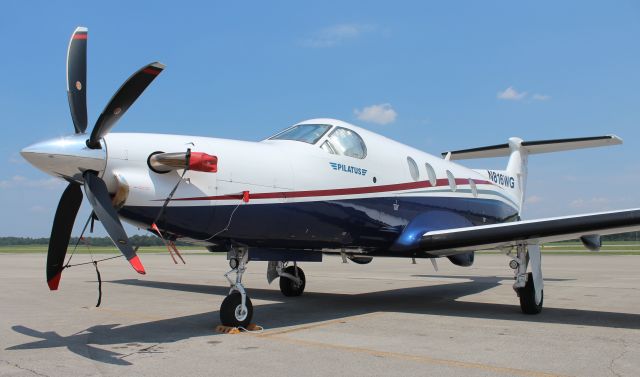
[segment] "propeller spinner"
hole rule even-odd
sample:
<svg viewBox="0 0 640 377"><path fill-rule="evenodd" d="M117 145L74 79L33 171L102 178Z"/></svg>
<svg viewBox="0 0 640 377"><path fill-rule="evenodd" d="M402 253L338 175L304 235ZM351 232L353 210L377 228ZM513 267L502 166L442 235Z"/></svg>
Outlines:
<svg viewBox="0 0 640 377"><path fill-rule="evenodd" d="M113 206L106 184L100 175L106 165L106 154L102 146L102 138L107 134L147 87L163 70L165 66L157 62L146 65L129 77L113 96L99 117L88 138L85 133L88 125L86 95L87 88L86 75L86 59L88 28L78 27L73 33L69 43L67 57L67 92L70 109L76 135L34 144L21 151L22 156L33 165L47 173L64 179L70 182L62 195L54 218L48 251L46 272L48 286L55 291L58 287L74 222L82 201L81 184L84 184L85 193L96 215L114 243L138 273L144 274L145 270L133 248Z"/></svg>

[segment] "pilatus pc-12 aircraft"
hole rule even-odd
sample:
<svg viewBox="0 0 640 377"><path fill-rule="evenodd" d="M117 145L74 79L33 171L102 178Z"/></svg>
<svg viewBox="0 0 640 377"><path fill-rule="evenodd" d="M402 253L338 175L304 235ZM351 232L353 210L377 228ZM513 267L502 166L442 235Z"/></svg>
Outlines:
<svg viewBox="0 0 640 377"><path fill-rule="evenodd" d="M136 272L145 275L145 270L122 226L121 220L153 232L168 241L183 240L206 245L210 251L227 251L231 270L225 275L232 288L220 307L221 322L230 326L247 326L254 310L241 278L251 260L268 261L267 276L270 282L278 277L282 294L299 297L305 289L305 275L296 262L320 262L324 253L338 253L356 263L366 264L376 257L423 258L446 258L458 266L472 266L476 250L496 249L505 252L514 271L514 288L524 314L539 314L543 305L543 283L540 248L541 243L579 238L588 249L599 250L601 235L640 230L640 209L635 209L523 221L520 216L523 205L529 155L619 144L623 141L614 135L555 140L526 141L513 137L507 143L444 153L437 157L336 119L311 119L296 124L263 141L255 142L180 135L113 133L109 132L145 89L165 68L157 61L142 68L125 81L101 113L91 131L87 132L86 79L87 28L77 27L70 40L67 57L67 90L75 134L34 144L22 150L22 156L38 169L68 182L55 214L48 252L46 274L50 290L57 290L75 218L83 198L82 187L96 217ZM474 170L458 164L453 160L482 158L508 156L506 170Z"/></svg>

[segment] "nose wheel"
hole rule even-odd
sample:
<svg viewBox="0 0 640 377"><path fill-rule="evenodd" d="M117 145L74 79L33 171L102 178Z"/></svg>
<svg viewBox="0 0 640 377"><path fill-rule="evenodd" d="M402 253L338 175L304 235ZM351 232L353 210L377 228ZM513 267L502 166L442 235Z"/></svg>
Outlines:
<svg viewBox="0 0 640 377"><path fill-rule="evenodd" d="M246 269L246 265L248 262L248 250L244 249L238 249L234 258L230 258L230 266L232 269L224 275L231 285L230 293L223 301L220 308L220 320L224 326L235 327L247 327L250 323L253 313L253 307L250 299L248 296L242 283L242 277ZM228 276L234 273L236 274L235 281Z"/></svg>
<svg viewBox="0 0 640 377"><path fill-rule="evenodd" d="M244 306L242 302L242 295L237 292L233 292L225 298L220 307L220 318L223 325L233 327L247 327L252 319L253 311L252 303L249 297L246 296Z"/></svg>

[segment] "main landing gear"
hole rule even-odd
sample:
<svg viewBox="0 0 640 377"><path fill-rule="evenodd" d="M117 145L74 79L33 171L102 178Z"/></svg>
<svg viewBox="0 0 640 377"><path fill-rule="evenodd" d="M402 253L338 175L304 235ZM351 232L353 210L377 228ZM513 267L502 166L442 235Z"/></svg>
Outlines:
<svg viewBox="0 0 640 377"><path fill-rule="evenodd" d="M543 305L543 281L541 269L541 257L540 248L538 243L528 243L522 242L517 245L517 252L515 258L514 256L508 265L514 270L514 277L515 281L513 288L518 295L522 312L526 314L537 314L541 312ZM530 263L531 267L531 272L527 272L527 268Z"/></svg>
<svg viewBox="0 0 640 377"><path fill-rule="evenodd" d="M220 319L223 325L233 327L247 327L250 323L253 313L253 309L251 301L246 292L242 282L242 276L246 269L246 265L248 262L248 250L245 248L235 250L235 256L229 259L231 270L224 275L231 285L230 294L224 299L220 308ZM233 273L237 274L234 281L228 276Z"/></svg>
<svg viewBox="0 0 640 377"><path fill-rule="evenodd" d="M284 267L285 263L280 262L279 267L276 267L280 278L279 283L280 289L283 295L289 297L301 296L304 291L306 283L305 275L302 269L297 266L296 262L291 266Z"/></svg>
<svg viewBox="0 0 640 377"><path fill-rule="evenodd" d="M291 262L275 261L270 261L267 270L267 279L269 284L277 278L279 278L279 286L282 293L288 297L295 297L303 294L306 284L306 279L303 270L297 266L297 262L293 261L293 265L287 265Z"/></svg>

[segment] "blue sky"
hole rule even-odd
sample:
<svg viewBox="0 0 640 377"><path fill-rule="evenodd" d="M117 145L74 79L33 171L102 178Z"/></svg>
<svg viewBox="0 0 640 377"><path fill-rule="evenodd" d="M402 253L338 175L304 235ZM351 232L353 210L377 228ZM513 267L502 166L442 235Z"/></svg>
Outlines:
<svg viewBox="0 0 640 377"><path fill-rule="evenodd" d="M525 218L532 218L638 206L640 127L640 3L632 1L554 1L520 2L507 1L279 2L130 2L7 1L0 16L0 124L4 133L0 141L0 208L0 236L48 236L56 205L64 186L22 161L18 150L34 142L73 132L65 91L65 63L68 38L77 24L89 27L88 74L89 127L124 80L138 68L156 59L168 67L115 127L114 131L177 133L258 140L300 120L323 116L343 119L434 154L444 150L503 143L512 135L532 140L616 133L625 140L624 146L531 157ZM470 161L472 167L504 167L505 160ZM89 213L85 202L78 224Z"/></svg>

